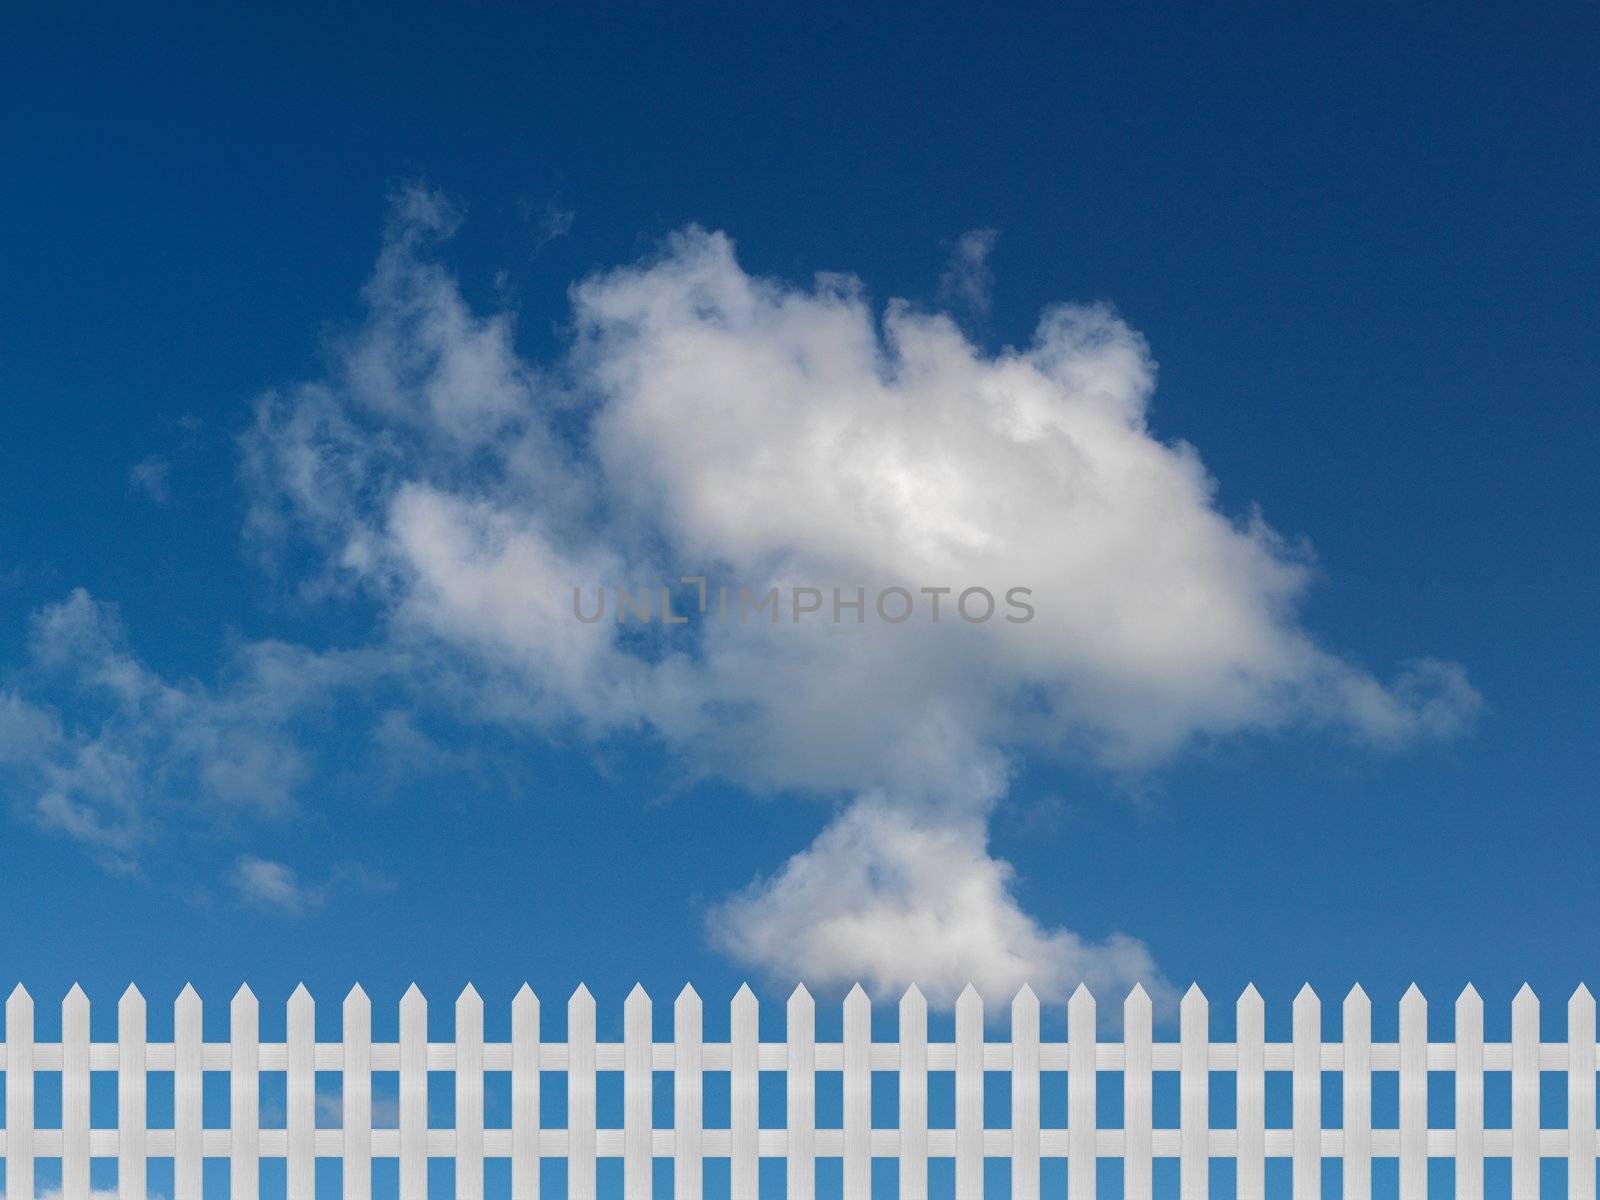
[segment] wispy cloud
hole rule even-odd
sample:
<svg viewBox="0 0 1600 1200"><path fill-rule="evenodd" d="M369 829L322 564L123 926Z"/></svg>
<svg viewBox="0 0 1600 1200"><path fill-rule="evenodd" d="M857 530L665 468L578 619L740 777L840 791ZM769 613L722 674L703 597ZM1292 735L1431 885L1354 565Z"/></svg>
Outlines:
<svg viewBox="0 0 1600 1200"><path fill-rule="evenodd" d="M994 282L994 276L989 264L989 258L998 239L998 232L990 227L968 230L958 238L940 279L939 296L944 303L979 316L987 315L991 305Z"/></svg>
<svg viewBox="0 0 1600 1200"><path fill-rule="evenodd" d="M297 809L297 793L316 761L306 738L340 692L380 677L384 665L378 652L316 653L294 645L264 641L240 645L217 685L164 678L133 653L117 609L77 588L64 601L39 609L30 621L29 662L0 692L0 764L33 796L29 811L36 821L87 843L114 870L135 871L141 851L167 822L179 819L225 821L232 816L279 821Z"/></svg>
<svg viewBox="0 0 1600 1200"><path fill-rule="evenodd" d="M282 863L247 855L240 858L235 866L233 882L240 896L250 904L299 916L309 908L321 904L326 894L325 889L304 887L294 869Z"/></svg>

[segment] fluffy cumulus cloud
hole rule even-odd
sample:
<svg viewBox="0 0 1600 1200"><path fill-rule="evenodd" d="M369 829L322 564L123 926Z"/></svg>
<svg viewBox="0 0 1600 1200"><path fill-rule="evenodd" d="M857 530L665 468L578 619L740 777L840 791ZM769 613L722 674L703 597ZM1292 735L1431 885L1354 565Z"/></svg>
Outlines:
<svg viewBox="0 0 1600 1200"><path fill-rule="evenodd" d="M308 537L323 553L318 587L359 590L381 601L391 643L445 647L475 674L472 705L497 721L560 722L593 734L649 730L693 766L757 788L844 796L839 815L813 845L715 910L712 935L730 952L773 973L827 983L864 978L885 994L916 978L946 997L968 979L998 994L1026 979L1057 995L1082 978L1115 987L1156 974L1147 951L1125 936L1097 942L1040 926L1018 907L985 832L1016 754L1040 748L1131 770L1160 762L1194 739L1301 724L1384 744L1454 734L1479 704L1460 667L1427 659L1403 666L1389 683L1319 646L1295 619L1310 564L1255 513L1236 520L1216 508L1214 484L1193 447L1154 437L1147 421L1156 368L1143 339L1106 307L1062 305L1044 313L1029 345L992 354L973 344L948 317L895 302L877 309L854 278L824 274L805 287L750 275L725 235L688 228L647 261L588 279L572 289L574 341L563 361L535 366L518 358L510 316L475 314L433 252L457 218L437 195L413 191L401 199L366 297L371 311L333 378L265 397L245 446L260 538ZM962 241L963 290L981 285L990 235ZM655 624L618 622L617 588L656 604ZM666 583L685 625L662 624L657 589ZM740 606L779 588L778 621ZM601 621L576 619L574 592L591 611L608 596Z"/></svg>
<svg viewBox="0 0 1600 1200"><path fill-rule="evenodd" d="M572 344L556 362L530 363L517 353L512 315L475 312L437 255L458 217L440 196L414 189L399 197L366 298L367 319L341 346L328 378L265 395L242 442L252 542L269 561L276 546L315 551L307 595L355 594L381 615L368 653L451 701L463 720L600 738L626 732L656 737L690 769L759 789L836 797L838 813L816 842L714 909L710 934L726 951L774 976L834 985L861 979L886 995L915 980L946 1001L968 980L998 997L1025 981L1056 997L1083 979L1113 991L1160 975L1140 942L1043 927L1017 905L1009 866L989 853L987 825L1019 754L1060 753L1122 772L1160 764L1193 740L1300 725L1382 745L1455 734L1480 703L1459 666L1419 659L1385 681L1317 644L1296 618L1310 574L1306 553L1256 516L1219 512L1213 482L1194 448L1154 436L1147 419L1157 371L1143 339L1105 306L1063 305L1044 312L1028 344L992 353L974 344L948 316L896 302L877 307L853 277L825 274L803 285L752 276L724 234L687 228L646 261L589 278L572 288ZM272 810L294 791L299 760L264 680L289 649L258 650L226 689L163 685L120 651L102 612L78 595L41 620L40 654L62 641L77 672L118 699L119 711L95 732L68 730L58 715L0 695L0 753L49 760L44 816L102 842L129 837L117 780L143 738L164 739L184 771L216 773L240 803ZM964 238L948 284L970 308L987 297L988 232ZM247 859L234 881L244 895L281 906L301 889L281 864ZM618 588L655 611L653 622L618 621ZM305 686L333 686L343 661L319 655ZM662 585L685 623L662 622ZM777 588L777 609L749 609Z"/></svg>

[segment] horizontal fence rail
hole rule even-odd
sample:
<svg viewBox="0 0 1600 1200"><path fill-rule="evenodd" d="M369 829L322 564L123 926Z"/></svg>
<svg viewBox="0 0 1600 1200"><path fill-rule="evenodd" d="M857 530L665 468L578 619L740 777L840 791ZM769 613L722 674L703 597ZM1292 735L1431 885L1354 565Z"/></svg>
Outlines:
<svg viewBox="0 0 1600 1200"><path fill-rule="evenodd" d="M1065 1159L1070 1200L1095 1197L1097 1159L1121 1159L1127 1200L1150 1200L1155 1159L1177 1159L1182 1200L1208 1197L1210 1159L1234 1160L1237 1197L1263 1200L1267 1158L1289 1158L1296 1200L1321 1197L1323 1159L1343 1159L1343 1197L1370 1200L1373 1158L1396 1158L1403 1200L1427 1196L1428 1158L1452 1158L1458 1200L1482 1198L1485 1158L1509 1158L1514 1199L1539 1197L1541 1158L1566 1158L1571 1200L1596 1200L1596 1017L1594 997L1581 986L1567 1004L1567 1041L1540 1042L1539 999L1525 986L1512 1003L1510 1043L1484 1042L1482 999L1469 986L1455 1002L1455 1041L1429 1042L1426 1000L1414 986L1399 1003L1399 1042L1372 1042L1370 1001L1358 986L1343 1001L1342 1042L1323 1042L1321 1002L1308 986L1293 1001L1291 1042L1266 1042L1263 999L1252 986L1237 1000L1235 1042L1210 1041L1208 1000L1196 987L1181 1000L1178 1042L1153 1040L1151 999L1137 986L1122 1005L1122 1042L1099 1041L1095 999L1080 987L1067 1004L1067 1042L1040 1041L1040 1002L1027 987L1012 1000L1007 1040L987 1040L983 1002L970 987L956 1002L954 1042L929 1042L926 1001L915 987L900 1001L898 1041L873 1042L869 998L857 987L844 1001L841 1043L815 1040L815 1002L803 987L787 1000L785 1042L760 1041L757 998L744 987L731 1002L729 1042L703 1041L701 998L686 987L673 1004L673 1041L654 1041L651 998L639 987L625 1001L623 1042L597 1042L594 997L581 986L568 1002L565 1042L541 1040L539 999L525 986L511 1003L510 1042L484 1042L483 1001L471 986L455 1002L454 1042L429 1042L426 998L413 986L399 1003L399 1042L373 1042L369 997L357 986L343 1001L342 1042L316 1041L314 1000L302 986L288 999L285 1042L260 1041L258 1000L244 987L231 999L228 1043L204 1041L201 998L189 987L175 1001L173 1042L147 1042L146 1001L133 987L119 1000L116 1043L91 1042L89 999L75 986L62 1003L60 1042L34 1041L34 1001L20 985L5 1003L5 1125L0 1137L9 1200L35 1196L36 1159L59 1159L63 1200L89 1200L90 1158L115 1158L120 1197L144 1198L149 1158L171 1158L174 1200L200 1200L203 1159L228 1159L231 1195L256 1197L262 1158L284 1158L289 1200L313 1200L317 1159L343 1159L343 1197L371 1200L373 1158L397 1159L401 1200L427 1196L429 1158L454 1159L456 1197L482 1200L486 1158L509 1159L512 1196L538 1197L541 1159L565 1159L569 1197L595 1200L597 1159L621 1158L626 1200L652 1196L653 1159L670 1159L674 1200L700 1200L704 1161L725 1158L734 1200L755 1200L761 1157L784 1159L788 1200L812 1198L818 1158L840 1158L847 1200L869 1200L874 1157L898 1160L898 1197L925 1200L930 1158L952 1158L959 1200L983 1196L985 1158L1009 1159L1014 1200L1039 1200L1041 1160ZM116 1073L117 1128L90 1128L90 1080L92 1072ZM1510 1073L1511 1127L1484 1127L1485 1071ZM429 1128L428 1072L454 1073L454 1128ZM1398 1073L1398 1128L1372 1127L1373 1072ZM954 1128L929 1128L929 1071L954 1073ZM842 1073L842 1128L816 1126L817 1072ZM622 1073L623 1127L597 1128L597 1073ZM510 1127L484 1127L485 1072L510 1074ZM1428 1072L1454 1074L1453 1128L1429 1127ZM1067 1126L1041 1127L1041 1073L1065 1072ZM1566 1126L1541 1127L1540 1072L1566 1075ZM203 1126L203 1073L227 1073L229 1127ZM1100 1072L1121 1073L1122 1127L1098 1128L1096 1091ZM565 1074L566 1125L541 1128L541 1071ZM1266 1073L1290 1074L1291 1127L1266 1128ZM1178 1127L1153 1127L1154 1073L1178 1074ZM872 1073L897 1074L897 1127L873 1127ZM285 1074L285 1125L262 1128L259 1079L271 1071ZM60 1073L60 1128L35 1127L35 1084L46 1073ZM1009 1074L1009 1125L985 1127L984 1072ZM703 1126L705 1075L728 1072L729 1127ZM171 1073L172 1127L147 1126L147 1084L151 1073ZM760 1073L783 1074L785 1127L760 1126ZM399 1074L395 1127L374 1127L373 1072ZM1234 1075L1234 1127L1212 1128L1209 1088L1213 1072ZM317 1072L340 1074L339 1128L318 1127ZM673 1126L653 1126L653 1073L671 1072ZM1342 1100L1334 1128L1323 1108L1323 1073L1340 1073Z"/></svg>

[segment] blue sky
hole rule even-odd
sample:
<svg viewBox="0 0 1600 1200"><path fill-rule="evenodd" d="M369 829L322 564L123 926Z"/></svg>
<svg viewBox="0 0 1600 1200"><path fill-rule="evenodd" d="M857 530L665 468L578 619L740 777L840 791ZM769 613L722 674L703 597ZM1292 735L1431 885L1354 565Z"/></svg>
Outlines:
<svg viewBox="0 0 1600 1200"><path fill-rule="evenodd" d="M495 1009L525 979L552 998L587 980L612 1025L635 979L663 998L692 978L711 1003L749 976L776 998L796 973L844 977L863 946L795 942L833 886L880 917L909 893L873 891L880 855L970 883L997 923L977 933L1063 985L1074 971L1200 983L1222 1006L1254 979L1285 1031L1288 999L1307 978L1331 998L1359 979L1374 997L1379 1034L1412 979L1441 1003L1475 980L1493 1037L1524 978L1553 1003L1594 972L1597 703L1597 243L1593 7L1198 13L1169 8L783 12L524 9L487 3L446 9L21 15L0 59L7 183L0 195L0 632L1 978L25 980L47 1008L76 979L100 1002L136 979L159 1012L187 979L217 1002L248 979L272 1013L298 980L330 1000L359 978L382 1010L414 979L441 1001L472 979ZM716 572L730 583L890 584L939 561L1040 590L1041 621L1008 631L914 627L904 656L869 628L853 650L784 628L714 653L708 627L593 645L563 611L571 585ZM1088 476L1056 442L1013 462L970 428L979 395L1003 395L1015 430L1066 404ZM497 577L464 601L446 587L537 526L563 567ZM916 936L900 970L964 971L961 929ZM1091 613L1139 614L1109 647L1084 632ZM876 415L825 454L818 422L851 428L852 404ZM1067 302L1084 307L1036 341L1040 314ZM308 489L295 469L318 447L334 455ZM908 728L884 715L898 687Z"/></svg>

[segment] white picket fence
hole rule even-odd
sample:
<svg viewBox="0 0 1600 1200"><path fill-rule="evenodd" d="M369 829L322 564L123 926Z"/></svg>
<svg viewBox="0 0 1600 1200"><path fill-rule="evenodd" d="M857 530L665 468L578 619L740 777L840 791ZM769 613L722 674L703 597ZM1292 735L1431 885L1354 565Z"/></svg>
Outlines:
<svg viewBox="0 0 1600 1200"><path fill-rule="evenodd" d="M1008 1040L987 1041L982 1000L969 988L956 1005L954 1043L928 1042L926 1003L915 988L900 1001L898 1042L873 1042L869 999L857 988L844 1002L842 1043L816 1041L814 1000L802 987L787 1001L786 1042L759 1041L757 998L745 988L731 1002L729 1042L704 1042L700 997L686 987L674 1004L674 1041L653 1041L651 999L637 987L625 1002L623 1043L598 1043L593 997L581 986L568 1002L566 1042L541 1040L539 1000L525 986L511 1003L510 1043L485 1043L482 1000L470 986L455 1003L455 1041L429 1043L426 1000L414 986L400 1002L398 1043L372 1042L370 1001L358 986L343 1001L343 1042L316 1042L313 999L302 987L288 1000L285 1043L260 1042L258 1001L246 987L231 1000L229 1043L204 1042L201 998L189 987L176 1000L173 1043L147 1042L145 1000L131 987L118 1004L118 1041L91 1042L89 1000L76 986L62 1003L60 1043L35 1042L33 999L19 986L5 1005L5 1129L0 1135L10 1200L35 1195L35 1160L58 1157L65 1200L88 1200L90 1158L116 1158L119 1195L144 1198L149 1157L173 1159L174 1200L199 1200L203 1158L228 1158L233 1197L256 1197L262 1157L285 1158L288 1198L312 1200L316 1159L343 1158L343 1196L369 1200L373 1157L397 1158L401 1200L426 1197L429 1157L454 1159L457 1197L482 1198L485 1157L509 1158L514 1197L538 1197L540 1158L565 1158L571 1198L594 1200L597 1157L621 1158L626 1200L651 1196L653 1158L672 1159L675 1200L699 1200L705 1159L726 1157L734 1200L755 1199L759 1158L785 1159L789 1200L813 1197L817 1158L840 1158L847 1200L868 1200L872 1158L898 1158L898 1197L924 1200L930 1157L953 1158L957 1198L982 1197L984 1158L1008 1158L1015 1200L1038 1200L1041 1158L1065 1158L1071 1200L1095 1197L1097 1158L1121 1158L1125 1197L1150 1200L1154 1158L1176 1158L1183 1200L1207 1197L1209 1158L1234 1159L1240 1200L1262 1200L1267 1157L1290 1158L1296 1200L1320 1197L1322 1158L1343 1158L1343 1196L1368 1200L1373 1157L1397 1158L1401 1198L1426 1197L1428 1157L1453 1157L1458 1200L1482 1197L1485 1157L1509 1157L1515 1200L1539 1196L1539 1159L1566 1157L1571 1200L1595 1200L1597 1016L1593 996L1581 987L1567 1004L1567 1042L1541 1043L1538 999L1526 986L1514 999L1511 1043L1483 1041L1483 1005L1470 986L1455 1003L1455 1041L1428 1042L1425 999L1414 986L1400 1002L1398 1043L1372 1042L1370 1001L1358 986L1343 1002L1343 1042L1322 1042L1320 1000L1308 987L1294 1000L1291 1043L1266 1043L1263 1000L1252 986L1238 999L1235 1042L1210 1041L1208 1000L1194 987L1181 1002L1179 1041L1153 1041L1151 1000L1137 987L1124 1003L1122 1042L1098 1041L1095 999L1081 987L1067 1005L1067 1042L1040 1042L1040 1002L1025 988L1011 1004ZM455 1073L455 1128L428 1128L427 1081L429 1071ZM90 1128L90 1072L117 1073L118 1128ZM209 1070L230 1076L230 1128L202 1127L202 1077ZM286 1073L287 1126L261 1129L258 1108L261 1072ZM763 1070L786 1075L786 1128L760 1128L758 1085ZM1510 1072L1511 1128L1484 1128L1484 1072ZM1152 1127L1153 1073L1178 1073L1181 1118L1178 1128ZM1567 1075L1567 1127L1540 1128L1540 1071ZM623 1073L623 1128L596 1128L597 1072ZM1399 1128L1372 1128L1372 1073L1398 1072ZM1454 1128L1428 1127L1428 1072L1455 1073ZM484 1072L510 1073L511 1127L484 1128ZM842 1072L843 1128L816 1127L816 1073ZM729 1072L730 1127L704 1128L702 1087L707 1072ZM954 1072L954 1128L928 1127L928 1072ZM1291 1073L1292 1128L1265 1128L1266 1072ZM373 1128L372 1072L399 1073L398 1128ZM898 1127L872 1127L871 1073L898 1073ZM1234 1128L1209 1127L1210 1072L1234 1073L1237 1101ZM174 1128L147 1127L147 1079L152 1072L172 1072ZM540 1127L540 1071L565 1073L567 1126ZM1041 1072L1066 1072L1067 1126L1041 1129ZM34 1127L35 1080L42 1072L60 1072L61 1128ZM1097 1071L1123 1075L1122 1127L1097 1129ZM984 1072L1009 1072L1010 1127L984 1127ZM318 1128L315 1075L342 1073L342 1128ZM652 1072L672 1072L674 1125L653 1128ZM1342 1122L1324 1128L1322 1072L1342 1072Z"/></svg>

